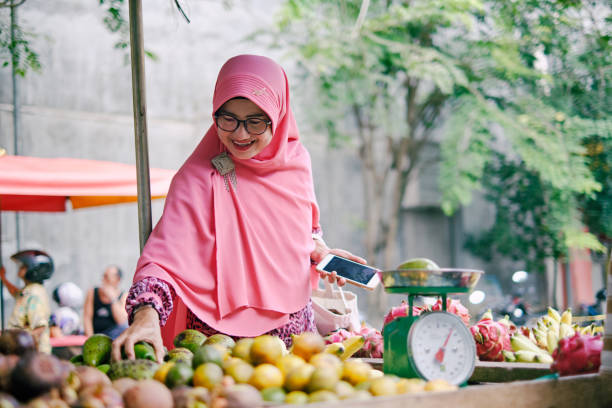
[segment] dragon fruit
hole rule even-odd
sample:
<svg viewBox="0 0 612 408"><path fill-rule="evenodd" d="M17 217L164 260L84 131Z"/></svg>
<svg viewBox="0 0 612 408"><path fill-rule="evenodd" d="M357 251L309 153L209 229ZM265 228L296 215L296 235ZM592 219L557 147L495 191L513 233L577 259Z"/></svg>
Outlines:
<svg viewBox="0 0 612 408"><path fill-rule="evenodd" d="M600 335L595 336L589 335L584 335L577 332L573 336L560 339L557 347L554 351L552 355L554 361L551 367L552 371L558 372L562 376L583 373L588 373L597 372L601 362L601 353L603 346L603 341Z"/></svg>
<svg viewBox="0 0 612 408"><path fill-rule="evenodd" d="M395 319L399 317L404 317L408 315L408 311L409 307L406 301L402 300L401 304L398 306L392 307L385 317L383 327ZM415 310L414 313L416 315L420 314L421 308L418 307L414 307Z"/></svg>
<svg viewBox="0 0 612 408"><path fill-rule="evenodd" d="M356 334L345 329L339 329L330 333L326 336L324 337L326 344L337 343L339 343L347 339L356 335Z"/></svg>
<svg viewBox="0 0 612 408"><path fill-rule="evenodd" d="M509 315L505 315L503 319L499 319L497 323L503 324L507 329L510 335L516 333L518 329L516 325L510 320ZM522 333L528 337L529 337L529 333L528 328L521 327L521 333ZM523 330L527 328L527 331Z"/></svg>
<svg viewBox="0 0 612 408"><path fill-rule="evenodd" d="M383 355L384 343L382 335L380 331L374 328L368 327L364 324L360 330L357 334L363 336L365 340L364 344L357 354L357 356L365 358L382 358Z"/></svg>
<svg viewBox="0 0 612 408"><path fill-rule="evenodd" d="M362 326L359 331L349 331L345 329L340 329L332 332L326 336L324 338L327 344L343 342L345 340L352 337L359 336L364 337L365 341L360 350L356 352L355 357L368 358L382 358L384 344L381 332L362 323Z"/></svg>
<svg viewBox="0 0 612 408"><path fill-rule="evenodd" d="M469 312L467 308L461 304L460 300L458 300L447 298L447 311L456 315L461 318L465 325L469 327L470 321L470 316ZM432 311L438 311L442 310L442 301L439 297L437 301L431 308Z"/></svg>
<svg viewBox="0 0 612 408"><path fill-rule="evenodd" d="M509 331L507 326L499 322L493 320L491 312L487 311L479 321L473 326L469 328L476 342L477 353L480 360L485 361L504 361L503 350L512 351Z"/></svg>

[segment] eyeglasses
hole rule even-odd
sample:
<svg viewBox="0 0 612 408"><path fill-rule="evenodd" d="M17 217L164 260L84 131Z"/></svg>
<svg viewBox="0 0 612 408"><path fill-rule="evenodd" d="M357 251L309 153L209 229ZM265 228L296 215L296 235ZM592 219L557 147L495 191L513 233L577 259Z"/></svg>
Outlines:
<svg viewBox="0 0 612 408"><path fill-rule="evenodd" d="M242 123L248 134L255 135L260 135L264 133L272 122L262 118L249 118L245 120L240 120L228 114L214 114L215 121L219 129L228 132L233 132L237 130Z"/></svg>

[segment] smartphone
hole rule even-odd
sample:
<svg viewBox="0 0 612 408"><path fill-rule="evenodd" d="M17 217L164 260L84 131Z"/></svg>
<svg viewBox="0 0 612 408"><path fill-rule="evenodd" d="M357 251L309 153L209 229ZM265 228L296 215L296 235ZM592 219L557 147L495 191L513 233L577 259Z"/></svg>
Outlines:
<svg viewBox="0 0 612 408"><path fill-rule="evenodd" d="M347 282L367 289L372 290L380 283L380 278L378 272L378 270L370 266L364 265L336 255L328 254L324 258L317 266L316 269L320 271L331 272L335 271L338 276L345 278Z"/></svg>

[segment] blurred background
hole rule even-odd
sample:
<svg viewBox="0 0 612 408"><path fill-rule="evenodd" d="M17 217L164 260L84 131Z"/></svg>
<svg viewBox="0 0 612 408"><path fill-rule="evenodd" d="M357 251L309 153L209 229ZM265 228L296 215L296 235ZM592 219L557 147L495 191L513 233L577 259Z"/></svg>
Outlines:
<svg viewBox="0 0 612 408"><path fill-rule="evenodd" d="M550 306L580 310L596 302L596 292L605 287L604 265L612 243L612 11L607 1L455 0L426 1L298 0L146 0L143 9L150 166L177 170L210 127L213 86L220 66L231 56L244 53L268 55L285 67L292 89L292 103L302 140L312 156L315 185L326 243L366 257L371 265L390 270L408 258L427 257L443 267L477 268L486 271L471 299L460 297L474 317L489 308L503 312L522 302L530 314ZM46 157L70 157L135 163L127 0L0 0L0 147L10 154ZM137 205L126 204L58 213L2 213L0 243L9 278L16 280L16 266L7 258L19 249L44 249L55 259L56 273L45 285L50 292L60 282L73 281L84 290L99 283L106 265L117 264L127 272L122 285L128 289L139 254ZM362 318L379 329L385 312L403 297L349 287L358 295ZM152 203L154 224L161 214L163 199ZM5 310L11 310L11 297L5 292Z"/></svg>

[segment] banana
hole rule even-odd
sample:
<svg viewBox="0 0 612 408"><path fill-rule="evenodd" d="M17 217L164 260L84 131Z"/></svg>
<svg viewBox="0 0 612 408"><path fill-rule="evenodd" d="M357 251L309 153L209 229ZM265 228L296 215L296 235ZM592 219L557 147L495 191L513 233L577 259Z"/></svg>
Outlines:
<svg viewBox="0 0 612 408"><path fill-rule="evenodd" d="M556 321L552 319L551 318L547 324L547 332L553 331L558 338L559 335L559 330L560 324Z"/></svg>
<svg viewBox="0 0 612 408"><path fill-rule="evenodd" d="M570 337L574 335L574 330L570 325L565 323L561 323L560 325L559 332L559 339L567 337Z"/></svg>
<svg viewBox="0 0 612 408"><path fill-rule="evenodd" d="M557 310L549 306L548 309L548 316L549 316L558 323L560 323L561 319L561 316Z"/></svg>
<svg viewBox="0 0 612 408"><path fill-rule="evenodd" d="M589 335L593 334L593 329L592 325L588 325L590 326L581 327L580 330L579 328L580 334L585 335Z"/></svg>
<svg viewBox="0 0 612 408"><path fill-rule="evenodd" d="M333 354L339 357L345 352L345 348L343 344L340 342L335 342L337 343L332 343L327 345L324 350L325 353Z"/></svg>
<svg viewBox="0 0 612 408"><path fill-rule="evenodd" d="M553 359L551 355L544 353L537 353L535 359L538 362L548 364L552 364L554 360Z"/></svg>
<svg viewBox="0 0 612 408"><path fill-rule="evenodd" d="M604 326L600 325L591 325L592 327L591 331L593 335L602 334L604 333Z"/></svg>
<svg viewBox="0 0 612 408"><path fill-rule="evenodd" d="M514 353L516 358L518 362L534 362L536 361L536 357L538 353L526 350L519 350Z"/></svg>
<svg viewBox="0 0 612 408"><path fill-rule="evenodd" d="M528 330L528 336L529 340L533 342L535 344L537 344L537 341L535 336L533 332L533 330Z"/></svg>
<svg viewBox="0 0 612 408"><path fill-rule="evenodd" d="M510 340L512 348L515 352L521 350L530 351L538 353L543 352L540 348L527 337L522 334L516 333L512 335Z"/></svg>
<svg viewBox="0 0 612 408"><path fill-rule="evenodd" d="M547 331L547 349L550 354L552 354L555 349L557 348L559 338L558 333L552 330Z"/></svg>
<svg viewBox="0 0 612 408"><path fill-rule="evenodd" d="M547 349L547 346L546 331L543 331L533 327L532 331L536 340L536 344L541 348Z"/></svg>
<svg viewBox="0 0 612 408"><path fill-rule="evenodd" d="M517 360L515 353L507 350L502 350L502 353L504 357L504 361L509 362L516 362Z"/></svg>
<svg viewBox="0 0 612 408"><path fill-rule="evenodd" d="M562 314L561 317L560 322L563 323L570 325L571 325L572 321L572 312L571 308L567 308Z"/></svg>
<svg viewBox="0 0 612 408"><path fill-rule="evenodd" d="M344 347L344 352L340 356L340 360L346 360L362 348L365 342L365 337L361 336L353 336L343 341L342 344Z"/></svg>

